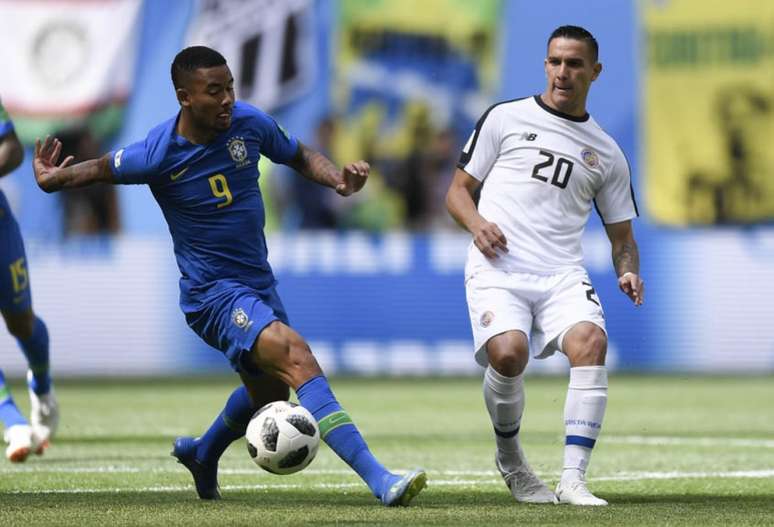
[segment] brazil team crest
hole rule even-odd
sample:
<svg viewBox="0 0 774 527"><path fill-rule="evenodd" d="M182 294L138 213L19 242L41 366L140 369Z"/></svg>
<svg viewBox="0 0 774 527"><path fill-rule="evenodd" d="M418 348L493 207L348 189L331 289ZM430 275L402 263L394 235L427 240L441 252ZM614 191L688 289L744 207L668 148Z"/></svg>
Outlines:
<svg viewBox="0 0 774 527"><path fill-rule="evenodd" d="M243 137L237 136L238 137L233 137L228 140L227 146L230 156L238 168L242 167L248 164L249 162L247 149Z"/></svg>
<svg viewBox="0 0 774 527"><path fill-rule="evenodd" d="M248 317L245 311L241 308L235 308L232 313L232 321L237 327L246 331L252 324L252 322Z"/></svg>

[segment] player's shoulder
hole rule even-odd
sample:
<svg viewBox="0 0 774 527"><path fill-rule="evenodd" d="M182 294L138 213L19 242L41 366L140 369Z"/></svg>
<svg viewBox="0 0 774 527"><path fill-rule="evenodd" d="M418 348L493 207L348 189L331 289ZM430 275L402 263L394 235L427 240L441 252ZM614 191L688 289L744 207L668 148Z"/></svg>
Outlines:
<svg viewBox="0 0 774 527"><path fill-rule="evenodd" d="M167 156L176 136L175 130L177 121L177 117L173 117L157 125L150 130L146 136L145 145L148 152L148 157L154 165L160 165Z"/></svg>
<svg viewBox="0 0 774 527"><path fill-rule="evenodd" d="M177 121L177 117L172 117L158 124L149 130L146 136L146 142L150 144L163 144L168 143L172 140L175 127Z"/></svg>
<svg viewBox="0 0 774 527"><path fill-rule="evenodd" d="M269 114L258 108L246 102L240 101L236 101L233 108L232 117L234 123L239 123L239 124L247 122L263 124L272 123L273 119Z"/></svg>
<svg viewBox="0 0 774 527"><path fill-rule="evenodd" d="M588 121L588 132L593 136L594 140L602 145L609 150L612 155L626 160L625 155L623 150L615 138L600 125L591 115Z"/></svg>
<svg viewBox="0 0 774 527"><path fill-rule="evenodd" d="M126 162L126 156L129 155L136 159L141 159L144 166L148 169L159 169L164 163L168 155L175 136L175 125L177 121L177 117L173 117L158 124L149 130L144 138L124 148L117 149L113 154L113 164L115 169L119 169L122 164L122 160Z"/></svg>
<svg viewBox="0 0 774 527"><path fill-rule="evenodd" d="M482 116L482 120L491 115L495 115L518 111L528 108L530 106L531 96L523 97L509 99L496 102L489 106Z"/></svg>
<svg viewBox="0 0 774 527"><path fill-rule="evenodd" d="M283 136L289 140L292 140L292 136L270 115L262 110L248 103L237 101L234 106L232 114L232 130L246 136L250 136L256 134L264 139L271 138L275 138Z"/></svg>

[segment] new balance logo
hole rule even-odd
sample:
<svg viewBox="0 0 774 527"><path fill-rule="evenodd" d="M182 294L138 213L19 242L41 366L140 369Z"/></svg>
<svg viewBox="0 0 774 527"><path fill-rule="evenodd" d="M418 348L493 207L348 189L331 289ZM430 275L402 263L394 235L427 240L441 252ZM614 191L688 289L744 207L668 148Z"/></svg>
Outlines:
<svg viewBox="0 0 774 527"><path fill-rule="evenodd" d="M537 134L525 132L521 134L520 139L520 140L533 141L537 138Z"/></svg>
<svg viewBox="0 0 774 527"><path fill-rule="evenodd" d="M170 180L174 181L178 179L184 174L187 172L189 167L187 167L183 169L176 173L171 174L170 179Z"/></svg>

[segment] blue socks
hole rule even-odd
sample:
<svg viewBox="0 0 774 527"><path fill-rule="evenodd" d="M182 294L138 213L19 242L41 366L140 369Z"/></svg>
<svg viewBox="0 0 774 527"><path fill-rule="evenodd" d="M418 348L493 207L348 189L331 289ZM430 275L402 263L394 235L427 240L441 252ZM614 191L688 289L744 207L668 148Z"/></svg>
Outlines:
<svg viewBox="0 0 774 527"><path fill-rule="evenodd" d="M253 406L246 388L241 386L233 391L223 410L203 436L197 440L197 448L196 459L207 466L216 463L226 449L231 443L245 434L246 428L255 410Z"/></svg>
<svg viewBox="0 0 774 527"><path fill-rule="evenodd" d="M27 421L21 413L12 398L9 390L5 383L5 378L2 371L0 369L0 420L6 429L10 428L12 426L21 424L24 425L28 424Z"/></svg>
<svg viewBox="0 0 774 527"><path fill-rule="evenodd" d="M346 412L342 409L331 390L326 378L321 375L307 381L296 390L297 396L301 405L311 412L318 422L321 437L335 453L349 465L365 482L376 497L381 499L384 491L401 477L392 474L371 454L365 441Z"/></svg>
<svg viewBox="0 0 774 527"><path fill-rule="evenodd" d="M321 437L365 482L376 497L381 499L384 491L401 478L389 472L370 452L366 443L349 416L341 407L333 394L325 377L321 375L311 379L298 388L296 392L301 405L311 412L319 424ZM246 388L240 385L230 396L224 409L203 436L197 439L196 459L207 466L216 463L228 446L234 441L244 435L247 425L255 411Z"/></svg>
<svg viewBox="0 0 774 527"><path fill-rule="evenodd" d="M28 340L24 341L17 339L17 341L27 359L32 375L29 385L34 392L39 395L45 394L49 392L51 388L51 380L49 372L49 335L45 324L40 318L36 317L32 335Z"/></svg>

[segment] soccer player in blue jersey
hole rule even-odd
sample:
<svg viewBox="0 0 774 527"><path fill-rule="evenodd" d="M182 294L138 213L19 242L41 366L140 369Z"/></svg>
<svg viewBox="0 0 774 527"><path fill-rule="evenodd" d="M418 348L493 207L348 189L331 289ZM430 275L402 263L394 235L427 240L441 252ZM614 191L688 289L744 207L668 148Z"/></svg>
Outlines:
<svg viewBox="0 0 774 527"><path fill-rule="evenodd" d="M253 413L267 402L289 399L289 387L295 389L299 402L317 418L323 440L356 471L383 505L407 505L425 485L426 474L419 469L402 476L391 473L375 459L348 414L341 408L307 343L291 326L275 287L276 281L268 262L264 231L264 208L258 183L258 161L261 155L293 168L306 177L346 197L363 188L370 168L363 160L346 165L341 170L319 152L311 150L281 128L268 114L235 99L232 75L222 54L201 45L183 49L172 62L171 77L181 109L177 115L151 130L145 139L99 158L70 166L71 156L59 163L62 143L50 137L36 143L33 166L38 185L47 192L102 182L121 184L148 184L168 223L180 272L180 305L189 326L205 341L225 354L244 384L235 390L209 429L199 438L181 437L175 441L172 454L192 473L200 499L219 499L216 464L228 445L242 436Z"/></svg>
<svg viewBox="0 0 774 527"><path fill-rule="evenodd" d="M42 455L56 429L59 417L57 402L53 392L49 369L49 343L46 325L32 310L29 275L27 268L24 247L19 227L4 195L0 190L0 311L9 331L16 339L28 362L27 380L31 402L31 422L27 421L16 405L5 383L4 375L0 370L0 420L4 427L4 439L7 444L6 457L13 462L24 462L32 451ZM0 103L0 177L4 176L17 168L23 160L24 152L14 130L13 123Z"/></svg>

